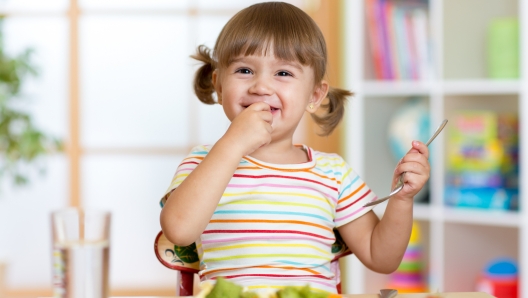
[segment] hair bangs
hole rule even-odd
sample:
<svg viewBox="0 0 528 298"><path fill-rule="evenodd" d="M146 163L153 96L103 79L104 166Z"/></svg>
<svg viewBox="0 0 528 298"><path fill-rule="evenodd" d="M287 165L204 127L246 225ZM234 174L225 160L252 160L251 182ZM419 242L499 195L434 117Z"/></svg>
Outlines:
<svg viewBox="0 0 528 298"><path fill-rule="evenodd" d="M228 67L234 59L242 55L265 55L272 54L276 57L288 61L296 61L304 65L308 65L313 67L316 79L322 79L325 73L326 65L326 45L322 34L313 20L304 12L289 4L278 2L267 2L251 6L239 12L227 23L218 37L213 54L220 67ZM264 5L266 9L262 9Z"/></svg>

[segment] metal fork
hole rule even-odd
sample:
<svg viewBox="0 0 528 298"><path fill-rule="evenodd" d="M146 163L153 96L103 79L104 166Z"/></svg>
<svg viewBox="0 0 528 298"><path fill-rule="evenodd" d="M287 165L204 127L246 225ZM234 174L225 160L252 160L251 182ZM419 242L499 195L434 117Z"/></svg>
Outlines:
<svg viewBox="0 0 528 298"><path fill-rule="evenodd" d="M370 202L364 205L363 207L373 206L385 201L402 190L404 185L404 178L405 172L403 172L400 176L398 181L393 190L389 195L380 199L373 201ZM426 143L425 145L428 146L438 135L443 129L446 125L448 121L449 120L445 119L443 121L436 130L435 132Z"/></svg>

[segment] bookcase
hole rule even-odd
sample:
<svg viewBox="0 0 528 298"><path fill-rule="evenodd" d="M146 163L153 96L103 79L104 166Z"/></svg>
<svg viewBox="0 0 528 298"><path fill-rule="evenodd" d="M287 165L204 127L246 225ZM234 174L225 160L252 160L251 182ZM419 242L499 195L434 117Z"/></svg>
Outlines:
<svg viewBox="0 0 528 298"><path fill-rule="evenodd" d="M528 280L528 215L525 207L528 203L528 195L524 186L528 184L528 159L522 158L528 154L528 78L528 60L523 53L528 53L528 2L520 0L430 0L426 2L429 29L430 66L428 78L420 80L406 79L380 80L375 74L370 49L368 18L365 13L369 0L342 1L344 26L343 34L344 86L354 91L356 95L348 105L344 130L345 146L344 150L347 160L380 197L389 193L392 173L396 163L389 155L387 132L388 120L394 112L408 97L415 96L428 103L432 132L444 118L449 119L458 109L470 109L517 113L519 120L520 171L519 182L519 211L492 211L483 209L455 208L446 206L444 202L446 179L446 149L449 145L444 131L430 146L431 177L428 184L429 198L427 203L415 202L414 218L420 226L422 235L424 270L428 291L435 292L474 291L478 275L489 261L496 257L512 257L518 262L520 297L528 296ZM499 17L517 17L519 21L519 79L490 79L487 70L487 56L486 35L489 23ZM345 261L344 289L349 293L376 293L388 283L388 276L371 272L352 256ZM382 217L386 203L382 203L373 210Z"/></svg>

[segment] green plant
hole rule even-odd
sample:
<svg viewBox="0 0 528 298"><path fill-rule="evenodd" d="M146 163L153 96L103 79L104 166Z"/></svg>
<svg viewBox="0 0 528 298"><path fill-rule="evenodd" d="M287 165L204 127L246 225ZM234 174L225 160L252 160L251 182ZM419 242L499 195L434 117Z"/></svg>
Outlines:
<svg viewBox="0 0 528 298"><path fill-rule="evenodd" d="M0 43L0 179L5 178L11 178L15 184L19 185L27 183L29 178L27 169L29 164L33 164L37 158L50 152L62 150L62 142L41 132L35 125L30 114L21 108L21 104L24 99L20 93L23 79L29 75L37 76L37 72L30 62L32 51L27 50L15 57L11 57L4 52L3 48Z"/></svg>

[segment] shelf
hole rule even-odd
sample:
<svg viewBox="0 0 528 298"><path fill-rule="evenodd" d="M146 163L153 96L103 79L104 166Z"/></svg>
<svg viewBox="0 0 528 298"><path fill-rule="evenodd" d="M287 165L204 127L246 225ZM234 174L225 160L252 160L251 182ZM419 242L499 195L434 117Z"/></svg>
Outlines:
<svg viewBox="0 0 528 298"><path fill-rule="evenodd" d="M519 213L514 211L488 210L484 210L465 208L453 208L445 207L443 213L445 222L454 223L474 224L479 225L484 225L508 227L519 227L521 222Z"/></svg>
<svg viewBox="0 0 528 298"><path fill-rule="evenodd" d="M380 52L371 50L384 38L383 33L394 34L385 45L381 54L394 54L405 37L384 23L375 23L373 18L364 17L364 8L373 8L372 3L393 3L393 7L405 2L394 0L358 1L346 1L345 31L350 39L344 44L347 55L346 76L347 86L356 87L359 99L349 111L348 118L353 120L352 125L347 126L347 152L363 171L361 175L376 194L385 196L395 162L391 157L390 146L387 136L387 127L394 114L412 97L417 97L428 104L430 120L452 119L463 111L490 111L500 114L518 116L520 120L519 135L519 171L523 174L527 169L522 157L528 154L523 149L528 137L522 119L527 117L528 82L526 75L513 79L491 79L489 69L489 35L492 22L504 18L517 18L519 22L519 74L527 74L528 63L525 55L528 44L528 4L519 0L490 0L483 6L480 0L458 1L454 0L427 1L429 35L425 45L430 51L430 80L416 81L393 81L376 79L379 75L379 61L371 58L380 56ZM519 261L519 284L528 284L527 263L528 230L524 212L450 207L444 205L447 163L447 152L453 140L444 135L430 157L430 162L435 165L430 178L429 204L416 201L414 205L413 218L426 228L427 232L423 238L426 245L427 281L428 288L443 291L472 291L476 276L488 261L499 256L509 256ZM353 266L355 292L362 293L385 286L388 281L359 266ZM527 185L521 174L519 205L526 206L528 197L524 196L523 185ZM372 210L381 218L384 214L387 206L386 201ZM521 287L519 297L528 297L528 287ZM392 52L387 52L387 44Z"/></svg>
<svg viewBox="0 0 528 298"><path fill-rule="evenodd" d="M450 80L438 82L439 88L445 95L463 95L467 94L472 95L514 94L519 94L521 89L521 83L517 80L499 80L478 79L474 80ZM433 90L434 83L430 81L367 81L363 83L364 89L363 91L365 96L402 96L423 95L427 96L431 94Z"/></svg>
<svg viewBox="0 0 528 298"><path fill-rule="evenodd" d="M483 95L490 94L520 94L521 85L518 80L451 80L449 81L445 81L442 85L443 92L447 95L479 94Z"/></svg>
<svg viewBox="0 0 528 298"><path fill-rule="evenodd" d="M487 210L464 208L458 208L444 207L439 209L444 222L449 223L455 223L481 225L485 225L507 227L519 227L521 222L519 213L514 211ZM430 221L433 217L433 210L439 207L433 207L428 204L420 203L415 203L414 208L413 217L415 220ZM388 201L382 203L374 209L376 215L381 218L383 215L387 206ZM435 213L436 216L439 213Z"/></svg>
<svg viewBox="0 0 528 298"><path fill-rule="evenodd" d="M367 81L363 83L364 89L364 94L367 96L414 96L421 95L428 96L431 92L431 83L428 81Z"/></svg>
<svg viewBox="0 0 528 298"><path fill-rule="evenodd" d="M414 206L413 214L413 218L417 220L430 220L431 218L431 213L432 207L428 204L420 203L416 203Z"/></svg>
<svg viewBox="0 0 528 298"><path fill-rule="evenodd" d="M429 221L431 218L431 207L429 204L421 203L415 203L414 205L413 214L413 218L416 220ZM388 202L387 200L386 202L380 203L379 206L375 207L374 211L377 216L381 218L383 215L387 206Z"/></svg>

